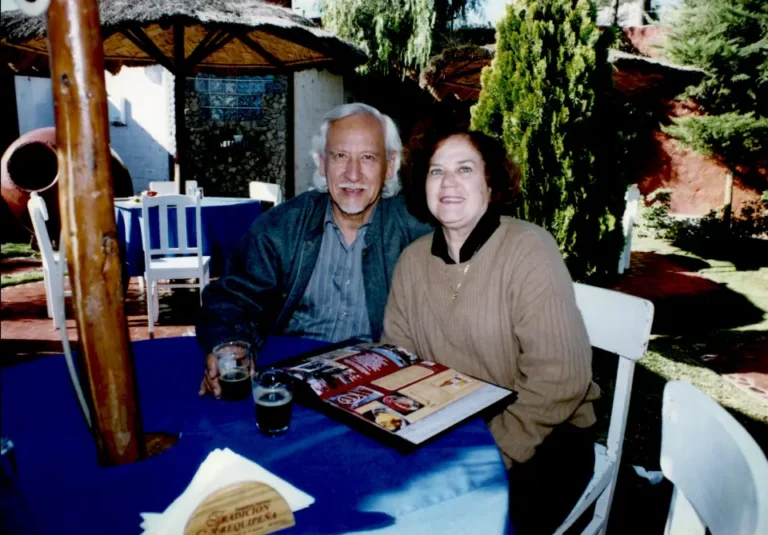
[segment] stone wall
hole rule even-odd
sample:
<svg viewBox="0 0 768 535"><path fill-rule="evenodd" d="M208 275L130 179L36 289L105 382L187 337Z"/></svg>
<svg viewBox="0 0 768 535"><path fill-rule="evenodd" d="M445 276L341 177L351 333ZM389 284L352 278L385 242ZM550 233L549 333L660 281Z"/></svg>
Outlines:
<svg viewBox="0 0 768 535"><path fill-rule="evenodd" d="M186 122L188 137L186 168L184 180L196 180L207 196L228 196L247 197L249 181L260 181L279 184L284 192L286 177L286 94L287 80L284 75L265 77L240 77L236 78L196 77L187 80L186 103Z"/></svg>

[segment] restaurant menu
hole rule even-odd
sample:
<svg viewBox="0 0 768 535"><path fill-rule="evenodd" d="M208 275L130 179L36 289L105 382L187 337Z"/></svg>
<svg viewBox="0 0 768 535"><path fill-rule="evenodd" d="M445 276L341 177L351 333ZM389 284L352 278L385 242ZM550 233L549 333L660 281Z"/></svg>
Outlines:
<svg viewBox="0 0 768 535"><path fill-rule="evenodd" d="M331 416L343 416L341 420L364 432L371 431L378 438L392 438L391 444L417 446L459 423L493 406L505 406L515 401L516 393L469 376L437 363L421 360L415 355L397 346L383 344L358 343L300 359L283 368L307 387Z"/></svg>

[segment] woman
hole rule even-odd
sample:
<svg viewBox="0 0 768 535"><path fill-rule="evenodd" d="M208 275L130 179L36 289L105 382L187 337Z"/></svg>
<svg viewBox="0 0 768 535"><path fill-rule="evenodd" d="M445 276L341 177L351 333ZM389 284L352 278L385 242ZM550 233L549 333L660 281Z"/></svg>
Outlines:
<svg viewBox="0 0 768 535"><path fill-rule="evenodd" d="M473 376L518 391L518 400L490 421L490 428L510 470L511 520L518 533L551 533L566 517L591 478L594 462L592 426L596 422L592 403L600 393L591 376L591 350L583 321L576 305L572 281L553 238L541 227L499 214L499 206L516 185L504 149L492 139L478 132L454 130L432 135L412 157L413 191L424 192L427 208L439 226L435 232L416 241L403 252L395 270L385 316L383 341L405 347L424 359L436 361Z"/></svg>

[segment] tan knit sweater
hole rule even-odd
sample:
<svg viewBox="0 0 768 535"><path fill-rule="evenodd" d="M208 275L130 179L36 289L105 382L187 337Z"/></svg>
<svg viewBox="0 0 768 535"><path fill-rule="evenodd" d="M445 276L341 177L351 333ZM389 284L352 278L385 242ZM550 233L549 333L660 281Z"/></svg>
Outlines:
<svg viewBox="0 0 768 535"><path fill-rule="evenodd" d="M588 427L596 421L591 402L599 397L599 389L592 381L591 361L592 353L582 318L576 306L572 281L553 238L541 227L503 216L499 227L469 262L451 265L431 254L432 234L422 237L404 251L396 267L385 315L383 341L403 346L426 360L436 361L473 376L518 391L519 399L491 421L490 427L509 467L514 462L524 462L532 457L536 448L557 424L568 421L579 427ZM461 280L458 296L452 298Z"/></svg>

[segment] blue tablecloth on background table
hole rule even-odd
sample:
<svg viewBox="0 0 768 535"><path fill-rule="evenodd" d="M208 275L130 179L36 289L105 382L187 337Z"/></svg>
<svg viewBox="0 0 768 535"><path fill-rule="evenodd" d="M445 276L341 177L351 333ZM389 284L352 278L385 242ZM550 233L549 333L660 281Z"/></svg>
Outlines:
<svg viewBox="0 0 768 535"><path fill-rule="evenodd" d="M228 273L228 261L232 253L240 244L241 240L253 222L262 213L261 201L244 198L226 198L208 197L202 199L201 208L203 243L203 254L211 256L211 276L218 276ZM142 209L140 203L129 201L115 201L115 207L118 237L129 277L144 275L144 256L141 232ZM188 234L195 237L194 207L187 207ZM173 235L172 240L175 241L175 229L169 229ZM153 224L151 228L155 229L159 227ZM159 234L155 231L155 241Z"/></svg>
<svg viewBox="0 0 768 535"><path fill-rule="evenodd" d="M312 410L296 405L290 432L278 438L263 437L255 427L252 401L228 402L198 396L203 357L193 337L142 341L133 344L145 431L181 432L180 442L165 452L140 463L104 468L98 465L94 443L87 431L70 384L63 357L49 357L2 370L2 434L14 442L18 468L16 492L0 493L4 520L0 527L14 526L14 533L36 533L32 528L36 522L44 534L139 534L140 512L161 512L186 488L199 465L213 449L226 447L256 462L316 498L314 505L295 514L297 525L281 534L345 534L349 533L419 535L434 533L488 535L512 533L508 519L508 483L501 456L485 423L477 418L410 455L403 455ZM319 347L317 341L272 337L258 358L261 365Z"/></svg>

